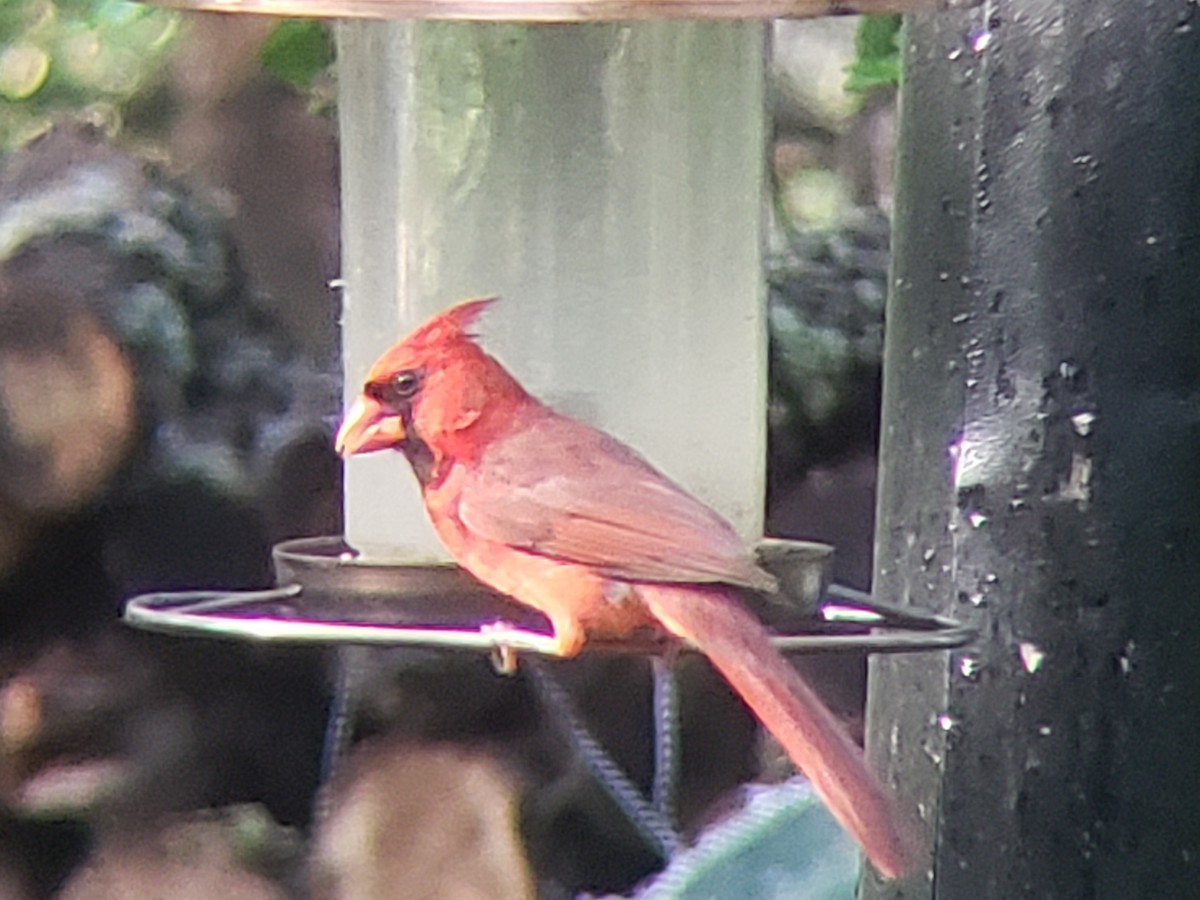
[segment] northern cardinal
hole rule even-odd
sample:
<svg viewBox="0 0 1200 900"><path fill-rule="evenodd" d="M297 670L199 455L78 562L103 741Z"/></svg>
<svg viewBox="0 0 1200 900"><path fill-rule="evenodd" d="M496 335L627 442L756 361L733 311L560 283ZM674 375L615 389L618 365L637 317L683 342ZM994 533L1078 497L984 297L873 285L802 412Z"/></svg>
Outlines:
<svg viewBox="0 0 1200 900"><path fill-rule="evenodd" d="M866 767L858 747L797 672L771 644L766 629L739 602L733 588L774 591L776 581L758 566L728 522L610 435L555 412L526 392L499 362L482 350L468 330L494 299L463 301L428 320L377 359L339 429L335 447L342 456L391 449L405 454L421 486L425 507L436 533L455 561L479 580L546 615L553 627L556 651L566 657L576 655L589 637L620 638L647 626L679 637L707 656L812 784L838 821L854 836L879 872L893 878L909 870L918 856L916 829L898 811L891 796Z"/></svg>

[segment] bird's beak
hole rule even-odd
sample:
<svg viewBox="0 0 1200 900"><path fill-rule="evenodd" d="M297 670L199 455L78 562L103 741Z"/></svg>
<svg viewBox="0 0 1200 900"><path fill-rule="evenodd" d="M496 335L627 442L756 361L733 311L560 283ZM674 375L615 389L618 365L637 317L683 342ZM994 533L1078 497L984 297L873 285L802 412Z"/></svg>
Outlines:
<svg viewBox="0 0 1200 900"><path fill-rule="evenodd" d="M344 458L354 455L392 448L404 441L406 435L401 416L384 412L379 403L365 396L360 396L347 411L335 439L335 451Z"/></svg>

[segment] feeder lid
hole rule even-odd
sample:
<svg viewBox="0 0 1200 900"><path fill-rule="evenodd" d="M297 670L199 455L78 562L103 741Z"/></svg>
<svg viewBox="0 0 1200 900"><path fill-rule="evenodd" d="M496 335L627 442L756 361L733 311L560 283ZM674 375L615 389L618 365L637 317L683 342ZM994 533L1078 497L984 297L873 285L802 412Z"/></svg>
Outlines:
<svg viewBox="0 0 1200 900"><path fill-rule="evenodd" d="M468 20L530 22L583 22L664 19L743 19L806 18L833 15L901 13L963 8L975 5L979 0L152 0L160 5L195 10L301 17Z"/></svg>

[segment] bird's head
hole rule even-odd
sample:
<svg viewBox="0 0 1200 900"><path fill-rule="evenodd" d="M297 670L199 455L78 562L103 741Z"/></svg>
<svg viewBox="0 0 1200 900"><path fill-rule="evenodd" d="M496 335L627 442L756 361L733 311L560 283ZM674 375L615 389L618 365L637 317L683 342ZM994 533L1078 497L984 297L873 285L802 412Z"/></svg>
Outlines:
<svg viewBox="0 0 1200 900"><path fill-rule="evenodd" d="M362 391L346 413L336 438L335 449L344 457L391 448L405 452L421 477L425 477L417 461L448 455L463 456L482 436L471 434L492 411L502 414L529 397L500 364L479 347L469 329L496 298L466 300L428 319L381 356L369 370Z"/></svg>

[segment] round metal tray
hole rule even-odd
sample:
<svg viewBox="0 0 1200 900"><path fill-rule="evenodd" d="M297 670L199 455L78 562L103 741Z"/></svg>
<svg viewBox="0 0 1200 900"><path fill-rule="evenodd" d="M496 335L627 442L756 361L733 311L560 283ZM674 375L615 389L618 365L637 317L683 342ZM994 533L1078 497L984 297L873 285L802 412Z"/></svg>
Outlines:
<svg viewBox="0 0 1200 900"><path fill-rule="evenodd" d="M137 628L198 636L274 642L424 647L492 652L550 653L553 643L545 618L487 588L456 566L363 558L336 536L283 541L273 552L278 587L269 590L150 593L128 600L123 619ZM770 598L747 593L744 599L773 632L775 645L784 653L845 651L904 652L953 648L970 642L975 632L953 620L883 602L866 594L827 582L833 548L823 544L767 539L756 548L761 564L780 579L781 593ZM674 645L658 636L645 635L618 642L591 642L588 650L657 654Z"/></svg>
<svg viewBox="0 0 1200 900"><path fill-rule="evenodd" d="M492 591L453 565L360 557L337 536L286 541L273 550L278 587L263 591L155 593L132 598L126 605L123 619L137 628L201 637L326 645L343 647L321 766L327 779L347 747L357 694L353 646L412 647L489 652L503 671L512 671L519 654L550 654L553 644L546 619ZM774 634L774 643L785 653L844 652L907 652L954 648L973 640L974 631L952 620L896 606L827 582L833 550L828 545L768 539L756 547L759 562L780 580L780 592L770 598L749 593L743 597ZM652 795L648 799L601 746L548 666L531 657L524 667L542 702L548 706L568 742L654 852L667 861L686 844L673 823L674 796L679 762L679 706L672 659L680 644L650 634L618 643L590 641L584 651L651 654L654 691L654 770Z"/></svg>

